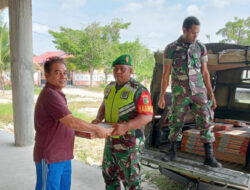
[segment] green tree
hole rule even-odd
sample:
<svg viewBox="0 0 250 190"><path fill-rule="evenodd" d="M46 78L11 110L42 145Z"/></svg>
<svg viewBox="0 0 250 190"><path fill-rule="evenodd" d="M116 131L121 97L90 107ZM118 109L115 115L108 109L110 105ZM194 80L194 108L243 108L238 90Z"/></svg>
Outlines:
<svg viewBox="0 0 250 190"><path fill-rule="evenodd" d="M81 47L81 43L84 39L84 35L83 31L79 30L73 30L69 28L60 27L60 32L56 32L51 30L49 30L49 33L56 39L52 42L56 44L56 48L62 50L67 53L70 54L74 55L74 57L72 58L68 58L69 61L74 64L78 63L83 61L83 48Z"/></svg>
<svg viewBox="0 0 250 190"><path fill-rule="evenodd" d="M57 48L62 50L69 54L72 54L74 57L68 59L69 62L75 64L76 68L83 71L89 70L90 74L90 86L92 86L94 68L95 69L99 68L101 61L101 54L102 48L101 35L102 31L98 23L93 23L87 27L83 30L75 30L67 28L61 27L59 32L57 32L50 30L49 33L52 34L55 39L53 42L55 43ZM73 69L72 64L71 64L71 68Z"/></svg>
<svg viewBox="0 0 250 190"><path fill-rule="evenodd" d="M149 52L151 51L145 47L144 46L143 52L144 56L140 62L137 66L136 73L136 75L139 81L144 81L144 85L146 86L147 82L152 80L153 70L155 63L155 62L154 58L153 53Z"/></svg>
<svg viewBox="0 0 250 190"><path fill-rule="evenodd" d="M104 26L104 35L105 45L103 49L104 53L103 54L103 61L105 77L105 83L107 83L109 73L112 73L112 69L111 65L114 60L121 54L120 51L119 45L120 45L119 41L120 37L120 30L122 29L126 29L128 28L130 24L129 22L123 23L123 20L121 19L116 18L111 21L111 24Z"/></svg>
<svg viewBox="0 0 250 190"><path fill-rule="evenodd" d="M225 27L216 32L217 35L221 35L225 38L221 41L223 43L228 42L232 42L237 44L246 45L250 45L250 17L244 20L245 19L240 19L236 17L235 16L234 21L230 21L225 24Z"/></svg>
<svg viewBox="0 0 250 190"><path fill-rule="evenodd" d="M121 54L130 54L132 58L133 69L136 76L136 79L141 82L142 81L144 81L145 86L147 82L147 81L151 79L152 77L152 73L154 65L154 58L153 53L151 53L149 49L145 46L140 43L139 39L137 39L133 42L126 42L120 45L120 48Z"/></svg>
<svg viewBox="0 0 250 190"><path fill-rule="evenodd" d="M94 22L89 25L83 30L74 30L67 28L60 27L61 32L57 32L50 30L49 32L55 39L53 42L55 43L57 48L62 50L69 54L71 54L75 57L69 58L70 62L75 64L78 69L84 71L88 70L90 73L90 85L92 88L93 82L93 73L95 69L104 68L108 68L108 65L110 65L110 61L118 54L116 46L120 37L120 29L127 29L130 23L122 23L122 21L118 19L113 19L110 25L102 26L98 23Z"/></svg>
<svg viewBox="0 0 250 190"><path fill-rule="evenodd" d="M105 25L103 28L104 30L104 38L110 42L119 42L120 36L120 30L123 29L127 29L131 23L129 22L127 22L123 23L123 20L118 18L114 18L109 25Z"/></svg>
<svg viewBox="0 0 250 190"><path fill-rule="evenodd" d="M4 89L5 82L4 79L4 75L3 77L4 72L10 69L10 52L9 35L9 31L6 25L7 24L1 24L0 27L0 86L3 91Z"/></svg>
<svg viewBox="0 0 250 190"><path fill-rule="evenodd" d="M103 34L103 30L98 23L92 23L92 24L88 26L85 30L84 36L83 40L81 44L83 45L83 51L84 57L83 55L84 61L84 65L80 65L78 66L83 66L83 68L87 66L88 69L90 73L90 84L91 88L93 85L92 80L93 82L93 73L95 69L98 69L102 67L102 63L103 57L102 57L104 50L103 51L104 45Z"/></svg>
<svg viewBox="0 0 250 190"><path fill-rule="evenodd" d="M105 77L105 82L107 85L108 79L108 74L112 73L112 63L120 54L119 43L117 42L110 42L112 43L107 43L107 46L105 48L105 53L103 55L103 65Z"/></svg>

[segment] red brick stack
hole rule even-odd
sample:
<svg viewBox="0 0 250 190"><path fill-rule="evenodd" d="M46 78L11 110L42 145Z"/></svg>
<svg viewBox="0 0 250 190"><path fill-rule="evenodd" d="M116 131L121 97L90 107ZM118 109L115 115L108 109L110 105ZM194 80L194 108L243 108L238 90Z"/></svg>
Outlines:
<svg viewBox="0 0 250 190"><path fill-rule="evenodd" d="M75 131L75 136L81 137L84 138L91 139L96 138L96 137L95 133L83 131Z"/></svg>
<svg viewBox="0 0 250 190"><path fill-rule="evenodd" d="M215 123L214 127L215 137L216 139L214 143L214 149L215 157L219 160L227 161L231 162L245 165L246 159L247 150L250 139L250 127L247 127L244 123L232 120L231 119L230 124L222 123ZM200 131L195 129L192 129L184 131L183 136L181 147L181 151L187 152L199 155L204 155L204 151L203 144L200 140ZM234 127L234 125L242 125L246 127L238 127Z"/></svg>
<svg viewBox="0 0 250 190"><path fill-rule="evenodd" d="M226 123L214 123L214 127L213 130L215 134L216 132L226 130L226 131L231 129L235 126L234 125L229 123L230 124Z"/></svg>
<svg viewBox="0 0 250 190"><path fill-rule="evenodd" d="M215 145L217 148L217 152L216 150L215 155L218 160L222 160L231 162L245 165L246 159L247 150L250 138L250 128L246 127L242 128L238 128L240 129L235 128L231 130L227 131L220 131L216 133L215 134L216 140Z"/></svg>
<svg viewBox="0 0 250 190"><path fill-rule="evenodd" d="M203 143L201 143L200 138L200 131L196 129L192 129L184 131L181 146L181 151L187 152L199 155L204 155L204 152Z"/></svg>
<svg viewBox="0 0 250 190"><path fill-rule="evenodd" d="M247 126L246 122L238 120L226 119L222 119L216 118L213 120L217 123L218 123L233 124L235 128L236 127L246 127Z"/></svg>

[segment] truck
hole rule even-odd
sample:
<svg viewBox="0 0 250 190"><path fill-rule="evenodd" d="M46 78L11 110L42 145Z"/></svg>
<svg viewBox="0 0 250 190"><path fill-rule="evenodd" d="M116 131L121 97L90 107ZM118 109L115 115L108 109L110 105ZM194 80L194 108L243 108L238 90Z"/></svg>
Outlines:
<svg viewBox="0 0 250 190"><path fill-rule="evenodd" d="M217 107L214 111L214 128L216 140L214 144L214 153L217 160L222 163L223 168L215 168L204 165L204 149L200 144L197 129L198 128L191 113L189 113L184 117L185 124L183 128L183 138L179 145L177 160L168 162L162 161L163 155L169 151L170 145L168 138L169 131L168 124L168 113L171 108L171 93L168 89L165 94L166 108L161 110L158 106L158 102L161 88L161 83L163 67L163 53L159 51L155 53L155 65L150 90L154 113L153 120L145 128L145 145L142 157L142 163L147 166L152 167L158 166L161 173L178 182L184 184L185 188L189 190L199 190L246 189L250 189L250 93L250 47L241 45L216 43L209 43L205 44L208 51L208 68L211 78L211 82L217 103Z"/></svg>

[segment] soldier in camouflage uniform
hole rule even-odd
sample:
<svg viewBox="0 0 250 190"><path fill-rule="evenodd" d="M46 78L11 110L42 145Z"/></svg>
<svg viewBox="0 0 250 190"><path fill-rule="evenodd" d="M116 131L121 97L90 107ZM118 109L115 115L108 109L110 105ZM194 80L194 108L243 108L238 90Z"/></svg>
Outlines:
<svg viewBox="0 0 250 190"><path fill-rule="evenodd" d="M143 132L142 127L152 120L153 110L149 92L145 87L130 77L132 72L131 64L132 58L128 55L122 55L113 62L113 73L116 81L111 83L105 88L104 95L104 101L100 107L96 119L92 122L96 124L100 122L104 119L108 123L113 123L114 130L111 136L105 139L105 145L102 168L104 178L107 190L121 190L120 181L122 181L126 190L134 190L141 189L140 182L140 168L141 148L140 146L143 140Z"/></svg>
<svg viewBox="0 0 250 190"><path fill-rule="evenodd" d="M200 28L199 20L195 17L188 17L184 20L183 27L183 35L176 41L168 45L165 50L163 59L164 69L162 79L161 93L159 103L159 108L165 108L164 94L169 82L169 77L171 73L172 85L172 106L169 115L169 125L170 131L169 138L171 145L170 153L162 159L167 161L176 159L176 149L177 141L181 141L182 137L182 128L184 124L184 117L188 110L191 109L198 127L200 130L200 137L204 145L206 156L204 164L216 167L221 167L221 164L213 157L213 148L212 144L215 139L213 134L211 121L213 118L213 111L216 107L216 102L211 85L209 73L207 69L207 60L208 62L207 51L205 45L198 41L196 41ZM213 104L212 110L207 97L207 93Z"/></svg>

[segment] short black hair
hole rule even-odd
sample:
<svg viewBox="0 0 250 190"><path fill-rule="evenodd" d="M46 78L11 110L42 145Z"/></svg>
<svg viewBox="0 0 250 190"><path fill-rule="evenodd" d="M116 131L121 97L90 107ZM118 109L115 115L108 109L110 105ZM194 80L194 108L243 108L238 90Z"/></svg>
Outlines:
<svg viewBox="0 0 250 190"><path fill-rule="evenodd" d="M66 67L66 64L63 58L56 56L55 57L51 57L47 58L47 59L44 65L44 71L49 74L51 69L51 66L56 63L60 63L65 65Z"/></svg>
<svg viewBox="0 0 250 190"><path fill-rule="evenodd" d="M198 20L199 19L193 16L190 16L186 18L183 23L183 28L186 28L188 31L192 26L193 24L196 25L200 26L198 25L200 25L200 21Z"/></svg>

